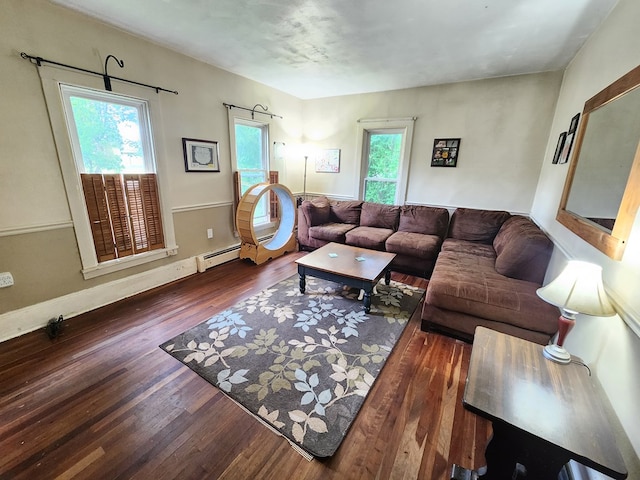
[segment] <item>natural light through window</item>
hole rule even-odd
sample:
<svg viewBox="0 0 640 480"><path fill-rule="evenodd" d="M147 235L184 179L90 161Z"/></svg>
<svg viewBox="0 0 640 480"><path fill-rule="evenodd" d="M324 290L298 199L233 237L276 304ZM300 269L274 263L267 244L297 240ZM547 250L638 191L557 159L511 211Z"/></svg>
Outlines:
<svg viewBox="0 0 640 480"><path fill-rule="evenodd" d="M134 255L165 247L157 181L151 145L151 135L146 101L77 87L61 85L65 106L65 112L76 166L81 182L98 263Z"/></svg>
<svg viewBox="0 0 640 480"><path fill-rule="evenodd" d="M248 188L255 184L269 181L268 142L268 125L236 119L235 124L235 134L237 170L240 174L241 184L241 195L245 193ZM263 196L256 207L254 215L254 225L264 224L270 221L267 198Z"/></svg>
<svg viewBox="0 0 640 480"><path fill-rule="evenodd" d="M364 201L393 205L396 201L398 178L399 180L402 141L403 133L385 133L369 132L368 139L367 171L364 180Z"/></svg>

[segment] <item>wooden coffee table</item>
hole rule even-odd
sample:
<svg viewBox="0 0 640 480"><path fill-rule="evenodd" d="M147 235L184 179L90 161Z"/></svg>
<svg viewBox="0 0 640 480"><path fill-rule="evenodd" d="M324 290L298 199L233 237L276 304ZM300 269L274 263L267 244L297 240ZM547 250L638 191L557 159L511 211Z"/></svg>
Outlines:
<svg viewBox="0 0 640 480"><path fill-rule="evenodd" d="M371 304L371 294L375 285L383 276L387 285L390 281L390 271L389 266L396 254L372 250L336 243L330 243L297 260L300 283L300 292L304 294L306 287L306 275L340 283L364 290L364 302L365 312L369 313Z"/></svg>

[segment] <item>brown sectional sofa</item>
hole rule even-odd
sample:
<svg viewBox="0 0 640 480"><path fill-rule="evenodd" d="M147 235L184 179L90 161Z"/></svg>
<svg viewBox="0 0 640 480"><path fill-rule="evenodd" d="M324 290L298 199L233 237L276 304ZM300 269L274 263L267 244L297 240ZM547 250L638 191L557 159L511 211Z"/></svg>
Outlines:
<svg viewBox="0 0 640 480"><path fill-rule="evenodd" d="M394 270L430 278L422 311L422 330L437 329L467 340L472 340L476 326L480 325L546 345L557 329L558 310L540 299L535 292L542 284L553 246L549 238L528 218L503 211L457 208L449 219L448 209L418 205L392 206L359 201L331 201L323 196L310 201L304 201L298 211L298 241L301 249L312 250L332 241L398 254L391 266Z"/></svg>
<svg viewBox="0 0 640 480"><path fill-rule="evenodd" d="M330 201L325 197L319 197L310 201L304 201L298 209L298 241L301 249L312 250L331 242L338 242L365 248L395 253L396 257L391 265L394 270L425 277L430 275L447 230L449 217L448 209L414 205L394 206L358 201Z"/></svg>
<svg viewBox="0 0 640 480"><path fill-rule="evenodd" d="M558 309L537 297L536 290L542 284L553 246L549 238L528 218L503 212L459 208L452 215L448 236L444 241L428 286L422 312L422 330L435 329L450 333L468 340L473 338L475 327L479 325L545 345L557 330Z"/></svg>

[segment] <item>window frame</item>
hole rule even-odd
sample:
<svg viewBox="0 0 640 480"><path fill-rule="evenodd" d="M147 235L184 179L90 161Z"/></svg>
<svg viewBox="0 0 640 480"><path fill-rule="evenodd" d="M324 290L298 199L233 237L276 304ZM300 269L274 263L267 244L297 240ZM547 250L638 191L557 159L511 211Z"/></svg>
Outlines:
<svg viewBox="0 0 640 480"><path fill-rule="evenodd" d="M415 117L407 118L377 119L362 119L358 121L357 130L357 146L356 159L358 163L357 170L359 173L359 181L357 198L363 201L365 190L365 181L367 177L368 168L369 140L371 134L399 133L402 134L402 140L396 192L394 205L402 205L405 203L407 190L409 169L411 158L411 149Z"/></svg>
<svg viewBox="0 0 640 480"><path fill-rule="evenodd" d="M236 139L236 124L254 127L258 127L263 130L262 141L262 154L265 161L265 182L270 183L271 160L270 156L270 133L271 125L270 118L262 120L257 120L248 113L237 109L229 108L228 113L230 140L231 162L233 171L238 172L243 172L238 167ZM265 201L267 210L265 216L254 219L254 225L258 230L268 228L275 225L270 212L271 204L264 199L260 201ZM241 198L243 192L238 192Z"/></svg>
<svg viewBox="0 0 640 480"><path fill-rule="evenodd" d="M363 168L361 183L362 181L362 199L365 198L367 188L367 182L378 182L395 183L396 187L396 194L394 198L394 204L398 204L398 194L402 163L402 144L404 141L404 131L401 129L366 129L364 132L365 137L363 140ZM396 177L390 178L370 177L367 175L369 170L369 162L371 143L371 137L374 135L388 135L386 134L395 135L399 134L402 136L401 143L401 149L399 157L398 174Z"/></svg>
<svg viewBox="0 0 640 480"><path fill-rule="evenodd" d="M98 262L79 172L71 141L65 113L61 84L102 93L104 88L99 78L55 68L40 68L39 73L59 161L80 257L82 274L85 279L94 278L161 259L178 253L178 248L176 244L172 210L167 197L169 191L167 166L159 152L158 146L153 136L153 131L162 131L159 98L151 96L146 97L146 89L133 85L119 84L114 95L131 97L148 103L148 120L150 135L150 147L155 156L155 165L165 244L164 248L102 262Z"/></svg>
<svg viewBox="0 0 640 480"><path fill-rule="evenodd" d="M141 130L141 141L144 154L145 166L145 171L136 173L156 173L156 164L152 138L153 134L150 120L149 109L149 104L147 100L137 98L118 94L112 92L100 91L63 83L59 83L60 87L69 135L72 140L71 145L76 167L80 173L85 173L85 167L80 149L80 143L77 134L77 127L75 123L75 116L71 114L73 111L70 99L73 95L80 97L98 101L107 101L136 108L139 118L139 123ZM135 172L117 172L122 174Z"/></svg>

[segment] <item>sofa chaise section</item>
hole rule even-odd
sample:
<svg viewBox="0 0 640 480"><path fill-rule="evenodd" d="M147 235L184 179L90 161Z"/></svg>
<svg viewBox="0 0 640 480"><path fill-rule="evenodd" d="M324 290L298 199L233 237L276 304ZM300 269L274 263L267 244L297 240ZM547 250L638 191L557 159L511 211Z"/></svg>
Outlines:
<svg viewBox="0 0 640 480"><path fill-rule="evenodd" d="M537 297L536 290L542 284L553 246L548 237L528 218L503 212L467 209L457 209L452 216L448 239L444 241L428 286L422 313L422 330L437 329L470 340L479 325L545 345L557 330L558 310Z"/></svg>

